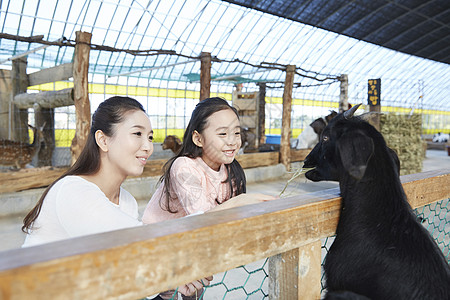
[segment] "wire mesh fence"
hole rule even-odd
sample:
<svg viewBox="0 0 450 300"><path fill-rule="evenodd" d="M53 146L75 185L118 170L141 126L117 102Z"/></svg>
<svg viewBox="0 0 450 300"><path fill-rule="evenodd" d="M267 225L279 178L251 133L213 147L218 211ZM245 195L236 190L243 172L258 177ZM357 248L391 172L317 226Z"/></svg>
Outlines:
<svg viewBox="0 0 450 300"><path fill-rule="evenodd" d="M249 264L218 274L214 275L214 279L209 286L205 288L203 292L196 297L199 299L209 300L228 299L267 299L269 296L269 285L268 258ZM450 198L429 204L413 210L424 227L428 230L435 240L449 263L450 265ZM321 240L322 264L334 240L334 237L328 237ZM321 287L321 294L326 290L326 279L322 270ZM175 294L171 299L183 299Z"/></svg>

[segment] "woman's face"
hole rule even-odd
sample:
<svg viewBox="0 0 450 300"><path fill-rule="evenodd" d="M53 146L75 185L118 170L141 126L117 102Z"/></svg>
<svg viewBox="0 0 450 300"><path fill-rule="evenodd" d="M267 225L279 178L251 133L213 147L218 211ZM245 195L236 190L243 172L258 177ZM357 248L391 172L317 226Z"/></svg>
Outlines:
<svg viewBox="0 0 450 300"><path fill-rule="evenodd" d="M107 161L118 173L124 176L137 176L141 175L148 158L149 158L153 151L153 132L149 118L143 111L137 110L126 113L123 121L115 126L114 132L112 136L107 138L108 142Z"/></svg>
<svg viewBox="0 0 450 300"><path fill-rule="evenodd" d="M231 109L226 109L214 113L209 116L205 128L201 134L195 131L193 135L193 140L196 145L202 148L202 158L208 166L215 170L219 170L221 164L230 164L234 159L241 146L240 125L239 119Z"/></svg>

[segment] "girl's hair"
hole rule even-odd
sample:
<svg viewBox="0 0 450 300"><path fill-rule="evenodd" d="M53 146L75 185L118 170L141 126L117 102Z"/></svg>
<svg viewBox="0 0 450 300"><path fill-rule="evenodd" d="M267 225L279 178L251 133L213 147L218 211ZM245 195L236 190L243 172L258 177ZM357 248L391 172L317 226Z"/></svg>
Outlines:
<svg viewBox="0 0 450 300"><path fill-rule="evenodd" d="M145 112L143 106L135 99L127 97L114 96L102 102L98 107L92 117L92 122L91 127L86 144L76 162L62 175L49 186L43 193L35 207L28 213L23 222L22 231L28 234L32 227L34 222L38 217L42 207L44 199L56 182L68 175L87 175L94 174L100 170L100 151L95 139L95 131L100 130L107 136L113 136L115 129L115 125L123 121L128 112L139 110Z"/></svg>
<svg viewBox="0 0 450 300"><path fill-rule="evenodd" d="M197 104L191 116L191 118L184 134L182 147L177 154L166 162L163 168L163 174L159 181L160 183L164 182L163 193L165 196L160 199L160 207L164 210L175 213L174 207L170 205L171 199L173 199L170 194L170 170L175 160L180 157L185 156L191 158L202 157L202 148L195 145L192 138L194 131L196 131L201 134L207 125L208 119L213 113L224 110L229 109L233 111L239 119L238 113L236 109L228 104L228 103L225 99L217 97L205 99ZM225 165L227 170L228 176L225 182L228 182L230 187L230 198L234 195L238 195L246 192L246 179L243 169L235 158L232 163Z"/></svg>

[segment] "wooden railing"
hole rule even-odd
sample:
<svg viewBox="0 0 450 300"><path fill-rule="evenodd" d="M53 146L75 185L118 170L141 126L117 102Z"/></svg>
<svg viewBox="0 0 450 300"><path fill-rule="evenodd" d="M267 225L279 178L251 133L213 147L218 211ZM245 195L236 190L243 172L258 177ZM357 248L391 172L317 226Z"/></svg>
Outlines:
<svg viewBox="0 0 450 300"><path fill-rule="evenodd" d="M314 193L300 195L262 203L134 228L66 240L33 247L0 252L0 299L136 299L175 287L187 282L268 257L273 257L270 269L269 294L271 299L320 299L320 239L334 234L338 219L341 199L337 188ZM402 183L412 207L414 208L450 197L450 170L442 170L403 176Z"/></svg>

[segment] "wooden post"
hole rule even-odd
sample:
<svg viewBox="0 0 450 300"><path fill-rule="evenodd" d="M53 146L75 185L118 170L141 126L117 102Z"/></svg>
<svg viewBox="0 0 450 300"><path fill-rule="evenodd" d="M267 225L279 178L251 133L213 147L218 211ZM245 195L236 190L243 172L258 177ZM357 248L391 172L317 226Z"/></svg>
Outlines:
<svg viewBox="0 0 450 300"><path fill-rule="evenodd" d="M10 126L9 115L11 101L12 93L11 74L10 70L0 70L0 139L9 139L11 138L9 134L10 130Z"/></svg>
<svg viewBox="0 0 450 300"><path fill-rule="evenodd" d="M52 158L53 152L55 148L55 141L54 118L54 108L42 108L36 105L35 110L35 120L36 128L41 128L45 124L43 128L44 142L39 151L37 158L38 158L36 167L48 166L52 166Z"/></svg>
<svg viewBox="0 0 450 300"><path fill-rule="evenodd" d="M72 160L72 164L76 161L86 143L90 128L90 121L91 117L90 110L90 106L88 90L88 78L89 58L90 48L89 44L91 41L92 34L87 32L82 32L78 31L76 34L76 42L77 44L75 48L73 68L74 92L74 100L76 116L76 133L71 146Z"/></svg>
<svg viewBox="0 0 450 300"><path fill-rule="evenodd" d="M380 123L381 101L381 79L369 79L368 82L368 98L369 112L372 113L369 121L371 125L375 127L379 132L380 130Z"/></svg>
<svg viewBox="0 0 450 300"><path fill-rule="evenodd" d="M28 85L28 80L26 71L27 65L27 57L25 56L20 58L19 58L12 61L11 79L12 81L12 91L10 107L10 122L11 134L10 139L17 141L25 142L29 143L28 124L28 109L19 109L13 104L14 96L22 93L26 93Z"/></svg>
<svg viewBox="0 0 450 300"><path fill-rule="evenodd" d="M257 137L259 140L259 144L265 144L265 105L266 87L266 83L258 83L259 89L259 97L258 101L259 109L259 113L258 117L259 127L258 126L259 131Z"/></svg>
<svg viewBox="0 0 450 300"><path fill-rule="evenodd" d="M320 299L321 281L321 243L318 239L317 241L295 249L273 256L269 260L269 300L298 299L313 300Z"/></svg>
<svg viewBox="0 0 450 300"><path fill-rule="evenodd" d="M339 77L340 83L340 94L339 111L340 113L348 110L348 76L347 74L343 74Z"/></svg>
<svg viewBox="0 0 450 300"><path fill-rule="evenodd" d="M200 101L210 97L211 77L211 53L206 52L202 52L201 55L201 61L200 82Z"/></svg>
<svg viewBox="0 0 450 300"><path fill-rule="evenodd" d="M284 89L283 96L283 101L282 124L281 132L280 153L280 162L285 165L288 170L290 169L290 140L291 118L292 94L295 71L295 65L288 65L286 69L286 76Z"/></svg>

